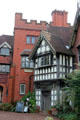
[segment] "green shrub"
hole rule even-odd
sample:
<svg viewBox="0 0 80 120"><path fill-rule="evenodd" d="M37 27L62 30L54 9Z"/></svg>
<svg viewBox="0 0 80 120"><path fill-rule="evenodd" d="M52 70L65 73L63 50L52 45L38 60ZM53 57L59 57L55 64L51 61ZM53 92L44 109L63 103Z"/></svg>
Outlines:
<svg viewBox="0 0 80 120"><path fill-rule="evenodd" d="M6 111L10 111L12 107L12 104L6 103L0 105L0 110Z"/></svg>
<svg viewBox="0 0 80 120"><path fill-rule="evenodd" d="M80 114L80 70L74 70L71 74L70 73L64 81L66 85L64 88L64 92L66 97L66 100L65 101L69 104L71 101L71 105L72 109L77 113L75 114Z"/></svg>
<svg viewBox="0 0 80 120"><path fill-rule="evenodd" d="M0 104L0 110L7 111L9 111L14 112L16 107L16 102L12 103L4 103Z"/></svg>
<svg viewBox="0 0 80 120"><path fill-rule="evenodd" d="M28 100L29 98L28 105L30 114L31 113L35 112L36 110L36 106L35 93L34 92L30 93L32 92L28 92L28 94L24 96L24 97L20 100L24 102L24 105L26 105L27 98Z"/></svg>
<svg viewBox="0 0 80 120"><path fill-rule="evenodd" d="M57 112L62 112L63 110L63 106L59 104L57 104L51 108L55 108L59 111Z"/></svg>
<svg viewBox="0 0 80 120"><path fill-rule="evenodd" d="M70 114L64 113L62 113L64 114L59 114L59 118L62 120L78 120L77 117L78 116L74 113L68 113Z"/></svg>

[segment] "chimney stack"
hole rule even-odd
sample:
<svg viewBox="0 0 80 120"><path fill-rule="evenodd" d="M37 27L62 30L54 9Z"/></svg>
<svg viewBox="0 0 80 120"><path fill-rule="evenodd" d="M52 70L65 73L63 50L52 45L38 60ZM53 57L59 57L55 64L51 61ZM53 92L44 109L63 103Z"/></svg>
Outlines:
<svg viewBox="0 0 80 120"><path fill-rule="evenodd" d="M67 23L67 14L69 14L65 11L61 11L56 10L52 11L52 15L51 13L52 17L52 24L53 26L64 27L69 27L71 25Z"/></svg>

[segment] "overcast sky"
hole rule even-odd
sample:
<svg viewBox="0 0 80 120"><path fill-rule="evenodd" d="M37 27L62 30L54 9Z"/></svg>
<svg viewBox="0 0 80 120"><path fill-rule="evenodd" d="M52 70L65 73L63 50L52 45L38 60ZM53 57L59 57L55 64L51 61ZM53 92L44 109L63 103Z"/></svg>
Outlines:
<svg viewBox="0 0 80 120"><path fill-rule="evenodd" d="M77 0L0 0L0 35L6 34L7 35L13 35L14 28L14 24L15 20L14 22L15 14L16 12L23 13L23 18L27 19L29 22L31 19L36 20L39 22L41 20L47 21L49 23L51 20L51 12L56 9L57 10L64 10L68 11L68 23L69 23L73 24L75 16L75 15L77 8Z"/></svg>

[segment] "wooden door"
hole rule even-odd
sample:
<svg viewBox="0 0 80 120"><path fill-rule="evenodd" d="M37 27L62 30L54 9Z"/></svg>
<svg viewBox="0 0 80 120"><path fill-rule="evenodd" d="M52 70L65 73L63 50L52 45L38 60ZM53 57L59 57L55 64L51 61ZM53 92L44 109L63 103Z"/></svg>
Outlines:
<svg viewBox="0 0 80 120"><path fill-rule="evenodd" d="M2 99L3 89L4 88L0 87L0 103L2 103Z"/></svg>
<svg viewBox="0 0 80 120"><path fill-rule="evenodd" d="M49 91L46 91L42 93L42 110L49 110L51 106L51 95Z"/></svg>

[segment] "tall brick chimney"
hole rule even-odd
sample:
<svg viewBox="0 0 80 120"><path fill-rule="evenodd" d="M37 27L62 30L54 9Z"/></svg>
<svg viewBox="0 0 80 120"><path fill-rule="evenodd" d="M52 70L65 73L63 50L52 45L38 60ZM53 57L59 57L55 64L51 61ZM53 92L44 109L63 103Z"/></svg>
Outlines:
<svg viewBox="0 0 80 120"><path fill-rule="evenodd" d="M51 13L52 17L52 24L53 26L64 27L69 27L71 25L67 23L67 14L69 14L65 11L61 11L56 10L52 11L52 15Z"/></svg>

